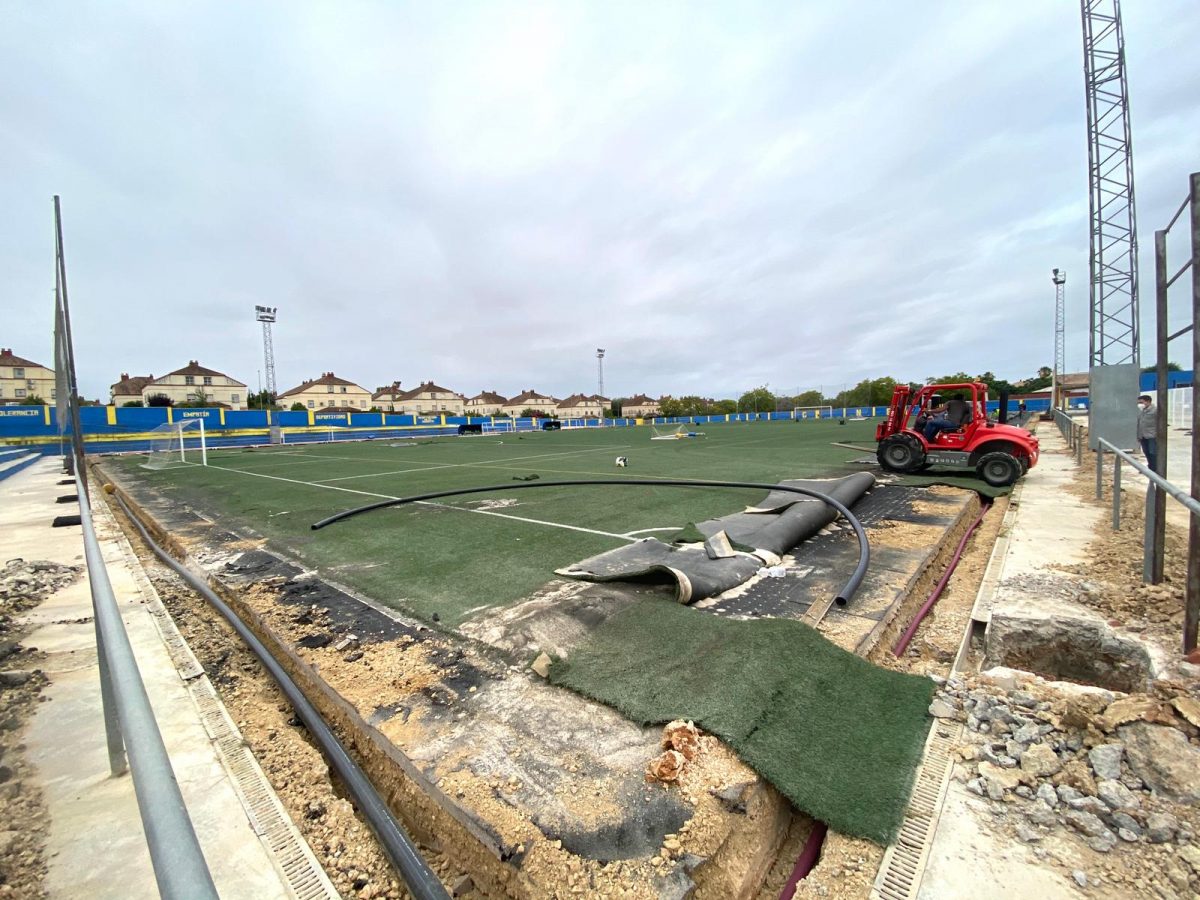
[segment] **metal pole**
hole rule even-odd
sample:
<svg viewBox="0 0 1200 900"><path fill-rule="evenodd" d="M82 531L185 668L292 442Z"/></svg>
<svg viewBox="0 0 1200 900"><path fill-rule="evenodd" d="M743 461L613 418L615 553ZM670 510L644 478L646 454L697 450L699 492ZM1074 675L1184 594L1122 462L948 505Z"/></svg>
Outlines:
<svg viewBox="0 0 1200 900"><path fill-rule="evenodd" d="M128 771L128 763L125 751L117 709L112 680L107 661L107 654L103 634L97 619L93 617L97 649L102 708L110 773L114 777L118 777ZM93 586L92 593L94 606L98 603Z"/></svg>
<svg viewBox="0 0 1200 900"><path fill-rule="evenodd" d="M1155 231L1156 315L1156 392L1157 396L1156 427L1157 459L1154 471L1165 478L1167 474L1168 430L1167 417L1169 340L1166 230ZM1158 487L1151 483L1147 488L1150 495L1147 508L1146 528L1151 531L1149 567L1146 582L1155 584L1162 583L1164 570L1166 494Z"/></svg>
<svg viewBox="0 0 1200 900"><path fill-rule="evenodd" d="M1121 462L1120 457L1114 454L1113 487L1113 530L1118 531L1120 527L1121 482Z"/></svg>
<svg viewBox="0 0 1200 900"><path fill-rule="evenodd" d="M1097 500L1103 500L1103 486L1102 482L1104 450L1102 446L1098 446L1096 451L1095 462L1095 495Z"/></svg>
<svg viewBox="0 0 1200 900"><path fill-rule="evenodd" d="M1182 652L1186 655L1196 648L1198 627L1200 623L1200 525L1194 516L1190 520ZM1193 371L1200 365L1200 173L1192 173L1190 177L1190 198L1192 307ZM1200 442L1196 438L1200 430L1200 404L1193 396L1191 442L1192 446L1191 497L1200 500Z"/></svg>

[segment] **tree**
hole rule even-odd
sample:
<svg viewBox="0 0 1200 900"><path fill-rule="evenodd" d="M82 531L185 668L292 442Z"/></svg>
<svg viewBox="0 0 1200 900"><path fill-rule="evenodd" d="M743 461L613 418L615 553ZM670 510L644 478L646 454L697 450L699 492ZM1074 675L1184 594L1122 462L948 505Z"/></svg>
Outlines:
<svg viewBox="0 0 1200 900"><path fill-rule="evenodd" d="M824 398L819 390L809 390L801 393L795 397L792 404L793 408L798 407L811 407L825 405Z"/></svg>
<svg viewBox="0 0 1200 900"><path fill-rule="evenodd" d="M715 402L712 406L713 413L723 415L737 412L738 408L738 402L731 399L723 399Z"/></svg>
<svg viewBox="0 0 1200 900"><path fill-rule="evenodd" d="M277 398L275 394L266 389L256 392L252 392L247 395L247 407L251 409L278 409Z"/></svg>
<svg viewBox="0 0 1200 900"><path fill-rule="evenodd" d="M211 397L208 392L204 391L203 388L197 388L192 394L190 399L185 402L177 405L182 408L204 408L210 406L212 401Z"/></svg>
<svg viewBox="0 0 1200 900"><path fill-rule="evenodd" d="M532 408L526 408L518 415L523 418L540 418L545 414Z"/></svg>
<svg viewBox="0 0 1200 900"><path fill-rule="evenodd" d="M121 405L124 407L143 407L144 403L139 400L127 401Z"/></svg>
<svg viewBox="0 0 1200 900"><path fill-rule="evenodd" d="M307 407L301 402L297 401L292 404L289 411L299 411L301 412L306 411Z"/></svg>
<svg viewBox="0 0 1200 900"><path fill-rule="evenodd" d="M765 386L753 389L743 394L737 402L737 411L744 412L773 412L776 408L775 397Z"/></svg>
<svg viewBox="0 0 1200 900"><path fill-rule="evenodd" d="M175 404L173 400L164 394L159 393L150 396L147 400L147 406L152 407L173 407Z"/></svg>
<svg viewBox="0 0 1200 900"><path fill-rule="evenodd" d="M1181 366L1177 363L1173 362L1168 362L1167 367L1168 372L1178 372L1183 371ZM1142 367L1141 372L1144 373L1156 372L1156 365Z"/></svg>
<svg viewBox="0 0 1200 900"><path fill-rule="evenodd" d="M42 406L47 405L44 399L35 394L32 394L22 399L22 405L35 406Z"/></svg>

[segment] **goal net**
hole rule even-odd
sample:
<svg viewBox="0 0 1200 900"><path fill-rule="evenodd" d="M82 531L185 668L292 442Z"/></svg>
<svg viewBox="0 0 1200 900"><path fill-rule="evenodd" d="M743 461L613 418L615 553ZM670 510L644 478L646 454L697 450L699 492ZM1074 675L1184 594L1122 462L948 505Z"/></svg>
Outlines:
<svg viewBox="0 0 1200 900"><path fill-rule="evenodd" d="M160 469L191 464L207 465L207 450L202 419L194 418L181 421L162 424L153 429L146 461L141 465L150 469Z"/></svg>
<svg viewBox="0 0 1200 900"><path fill-rule="evenodd" d="M830 405L812 406L798 407L794 408L792 418L797 421L806 420L814 420L828 418L833 418L833 407Z"/></svg>
<svg viewBox="0 0 1200 900"><path fill-rule="evenodd" d="M505 421L495 421L483 424L483 434L498 433L510 433L516 430L514 422L510 420Z"/></svg>
<svg viewBox="0 0 1200 900"><path fill-rule="evenodd" d="M650 440L675 440L687 436L684 430L685 426L681 424L673 428L667 427L660 428L656 426L651 426L653 434Z"/></svg>

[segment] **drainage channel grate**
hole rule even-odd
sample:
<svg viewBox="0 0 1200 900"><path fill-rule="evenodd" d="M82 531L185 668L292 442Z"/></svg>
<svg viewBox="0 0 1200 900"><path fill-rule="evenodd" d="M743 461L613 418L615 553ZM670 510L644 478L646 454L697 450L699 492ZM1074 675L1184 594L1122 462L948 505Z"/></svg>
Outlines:
<svg viewBox="0 0 1200 900"><path fill-rule="evenodd" d="M271 857L294 895L302 900L335 899L340 896L292 822L207 678L199 678L189 683L191 694L199 709L204 726L218 748L223 761L232 776L233 783L253 828L269 849Z"/></svg>
<svg viewBox="0 0 1200 900"><path fill-rule="evenodd" d="M94 507L116 537L122 553L135 577L139 590L175 665L200 713L201 721L231 779L252 828L259 835L290 893L300 900L338 900L339 894L288 815L201 666L177 628L106 504L101 503Z"/></svg>
<svg viewBox="0 0 1200 900"><path fill-rule="evenodd" d="M963 724L935 720L926 743L923 759L917 774L908 809L896 840L886 851L870 896L871 900L913 900L917 897L935 831L948 788L954 761L949 753L963 733Z"/></svg>

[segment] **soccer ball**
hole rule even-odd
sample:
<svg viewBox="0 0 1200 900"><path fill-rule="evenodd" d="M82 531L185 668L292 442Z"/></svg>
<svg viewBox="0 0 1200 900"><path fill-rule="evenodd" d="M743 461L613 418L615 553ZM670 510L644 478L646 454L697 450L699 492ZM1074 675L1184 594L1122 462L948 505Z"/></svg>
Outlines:
<svg viewBox="0 0 1200 900"><path fill-rule="evenodd" d="M623 456L618 456L615 461L615 465L618 467L627 467L628 463L627 457Z"/></svg>

